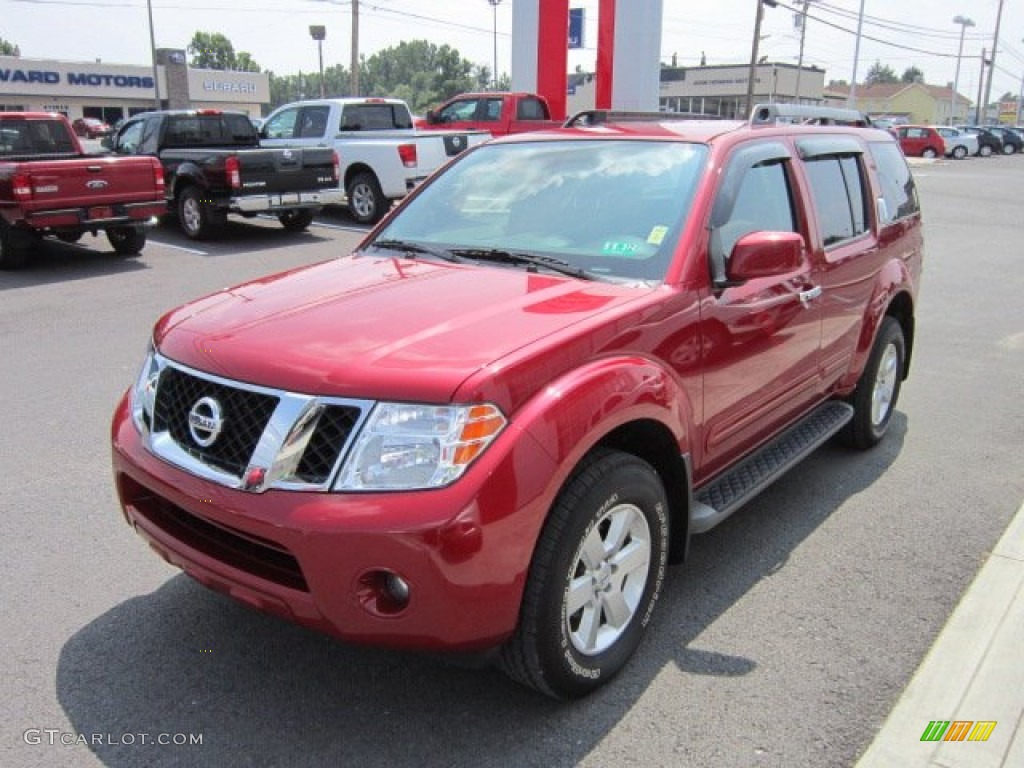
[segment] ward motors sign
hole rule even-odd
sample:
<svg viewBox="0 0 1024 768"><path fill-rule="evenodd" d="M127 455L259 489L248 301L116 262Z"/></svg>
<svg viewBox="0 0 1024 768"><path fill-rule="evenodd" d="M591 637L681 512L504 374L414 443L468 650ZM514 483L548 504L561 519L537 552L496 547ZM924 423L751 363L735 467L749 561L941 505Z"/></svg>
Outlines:
<svg viewBox="0 0 1024 768"><path fill-rule="evenodd" d="M153 89L155 84L152 76L139 76L118 74L87 72L69 72L64 72L63 84L73 86ZM61 72L49 70L0 68L0 83L15 83L57 85L62 83Z"/></svg>

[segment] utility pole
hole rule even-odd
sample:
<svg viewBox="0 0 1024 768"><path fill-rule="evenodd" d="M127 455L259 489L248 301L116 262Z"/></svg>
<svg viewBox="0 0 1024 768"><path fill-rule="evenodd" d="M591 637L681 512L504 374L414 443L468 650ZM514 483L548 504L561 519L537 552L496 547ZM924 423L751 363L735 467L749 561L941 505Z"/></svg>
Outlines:
<svg viewBox="0 0 1024 768"><path fill-rule="evenodd" d="M959 81L961 61L965 31L968 26L972 27L976 25L971 19L960 15L957 15L952 22L961 26L960 40L959 45L953 90L950 103L950 125L955 124L955 104L958 93Z"/></svg>
<svg viewBox="0 0 1024 768"><path fill-rule="evenodd" d="M751 113L753 105L753 94L755 75L758 57L758 49L760 36L760 32L763 16L763 7L764 3L760 0L756 0L757 7L755 18L755 24L752 44L751 57L748 74L748 81L745 104L746 116ZM774 0L767 0L767 4L774 7L778 3ZM742 114L736 117L742 119Z"/></svg>
<svg viewBox="0 0 1024 768"><path fill-rule="evenodd" d="M360 87L359 82L359 4L358 0L352 0L351 64L351 71L350 75L351 81L351 96L358 96Z"/></svg>
<svg viewBox="0 0 1024 768"><path fill-rule="evenodd" d="M1003 10L1004 0L999 0L996 25L994 35L992 56L989 62L989 69L984 97L985 112L987 118L987 108L991 95L992 78L994 73L1002 11ZM980 118L978 123L981 124Z"/></svg>
<svg viewBox="0 0 1024 768"><path fill-rule="evenodd" d="M152 8L151 0L147 0L147 5L151 46L152 65L154 85L154 97L155 109L159 111L161 107L160 89L158 75L157 57L155 45L155 36L153 23Z"/></svg>
<svg viewBox="0 0 1024 768"><path fill-rule="evenodd" d="M857 72L859 60L859 54L863 25L865 0L861 0L858 21L856 36L853 69L850 89L847 101L847 106L854 109L856 105Z"/></svg>
<svg viewBox="0 0 1024 768"><path fill-rule="evenodd" d="M801 31L799 48L798 67L796 76L795 97L795 103L800 104L801 102L800 91L804 52L807 15L810 0L803 0L803 9L801 13Z"/></svg>

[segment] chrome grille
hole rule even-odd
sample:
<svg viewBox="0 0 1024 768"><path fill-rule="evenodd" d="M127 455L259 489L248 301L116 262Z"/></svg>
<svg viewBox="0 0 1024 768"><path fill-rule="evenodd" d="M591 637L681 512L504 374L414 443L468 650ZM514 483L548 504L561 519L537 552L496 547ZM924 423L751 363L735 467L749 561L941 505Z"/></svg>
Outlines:
<svg viewBox="0 0 1024 768"><path fill-rule="evenodd" d="M233 387L189 374L175 368L166 368L159 381L154 411L153 428L155 432L167 431L182 450L201 462L240 478L249 464L258 443L279 401L277 397ZM194 439L189 428L189 412L198 400L204 397L213 397L223 409L223 429L213 444L208 447L201 446Z"/></svg>
<svg viewBox="0 0 1024 768"><path fill-rule="evenodd" d="M294 474L296 480L316 485L324 484L329 480L340 454L361 414L360 408L348 406L333 405L325 408L319 419L313 434Z"/></svg>

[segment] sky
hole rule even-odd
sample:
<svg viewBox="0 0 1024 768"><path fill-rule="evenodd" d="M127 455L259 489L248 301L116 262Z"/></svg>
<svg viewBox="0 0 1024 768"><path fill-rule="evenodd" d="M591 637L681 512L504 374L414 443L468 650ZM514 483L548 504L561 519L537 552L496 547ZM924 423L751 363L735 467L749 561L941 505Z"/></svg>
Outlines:
<svg viewBox="0 0 1024 768"><path fill-rule="evenodd" d="M956 15L969 16L976 24L966 29L958 90L973 101L977 98L981 48L992 49L999 0L810 0L803 61L826 70L826 80L852 79L858 14L863 1L864 19L857 69L858 82L877 59L900 74L911 65L923 70L927 83L942 85L953 82L961 27L952 21ZM351 63L351 0L151 0L156 47L185 48L196 31L219 32L230 39L236 51L247 51L262 68L283 75L317 71L317 50L308 30L310 25L325 25L327 34L323 49L325 66ZM0 0L0 37L18 45L24 58L150 65L147 0ZM359 0L359 50L364 57L405 40L422 39L456 48L465 59L492 67L496 34L499 72L510 72L512 10L515 0L501 0L495 8L489 0ZM749 63L757 0L663 0L662 62L694 67L704 55L708 65ZM991 96L1020 92L1024 67L1024 0L1005 0ZM794 26L794 11L803 0L780 0L777 8L766 7L759 53L772 61L797 63L800 33ZM584 50L570 52L570 69L594 70L597 35L597 0L570 0L570 6L585 9Z"/></svg>

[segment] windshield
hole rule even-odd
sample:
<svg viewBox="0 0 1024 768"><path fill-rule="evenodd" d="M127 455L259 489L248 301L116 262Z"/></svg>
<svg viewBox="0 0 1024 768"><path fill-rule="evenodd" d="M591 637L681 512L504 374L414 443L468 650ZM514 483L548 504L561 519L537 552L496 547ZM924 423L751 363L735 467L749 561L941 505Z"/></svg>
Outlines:
<svg viewBox="0 0 1024 768"><path fill-rule="evenodd" d="M394 247L396 243L424 246L430 249L488 261L486 251L540 256L596 278L618 281L661 281L669 264L678 235L688 213L708 149L703 145L675 142L608 139L485 145L451 165L413 200L378 234L379 247ZM501 265L544 269L542 260L502 259Z"/></svg>

